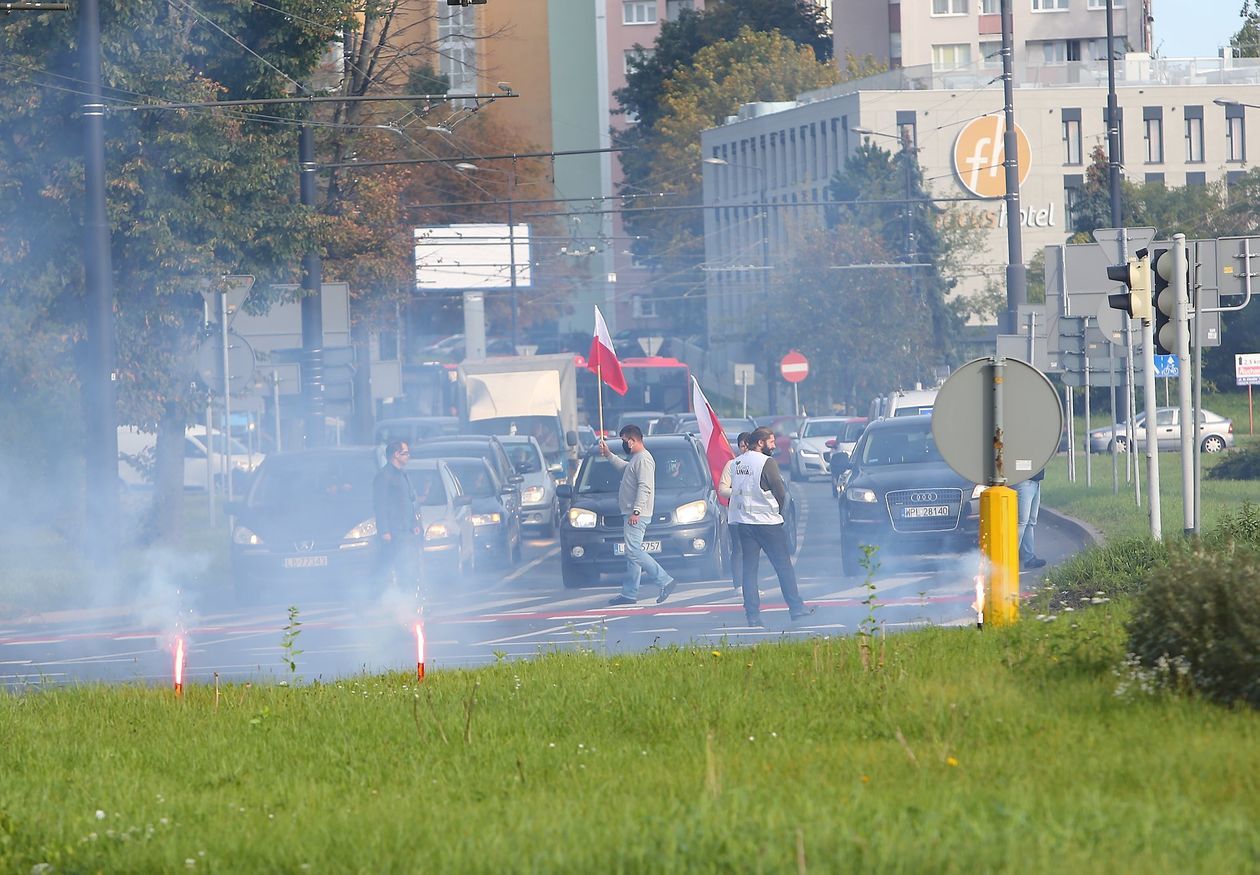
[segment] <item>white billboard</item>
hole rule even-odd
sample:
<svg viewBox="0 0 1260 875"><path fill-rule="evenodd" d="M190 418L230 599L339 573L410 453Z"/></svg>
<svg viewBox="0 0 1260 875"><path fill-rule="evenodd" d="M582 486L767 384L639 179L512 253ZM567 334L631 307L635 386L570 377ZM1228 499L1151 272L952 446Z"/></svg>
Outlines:
<svg viewBox="0 0 1260 875"><path fill-rule="evenodd" d="M478 289L488 290L530 287L531 274L530 263L529 224L457 224L414 229L416 278L417 291Z"/></svg>

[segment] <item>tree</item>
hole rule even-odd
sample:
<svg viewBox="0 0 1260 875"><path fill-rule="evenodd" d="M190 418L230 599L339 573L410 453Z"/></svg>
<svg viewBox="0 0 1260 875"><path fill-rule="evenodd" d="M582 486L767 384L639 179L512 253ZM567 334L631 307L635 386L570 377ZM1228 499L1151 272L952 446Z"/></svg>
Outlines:
<svg viewBox="0 0 1260 875"><path fill-rule="evenodd" d="M1260 57L1260 5L1253 4L1252 0L1244 0L1239 14L1243 23L1237 32L1230 38L1230 44L1234 57L1247 58Z"/></svg>

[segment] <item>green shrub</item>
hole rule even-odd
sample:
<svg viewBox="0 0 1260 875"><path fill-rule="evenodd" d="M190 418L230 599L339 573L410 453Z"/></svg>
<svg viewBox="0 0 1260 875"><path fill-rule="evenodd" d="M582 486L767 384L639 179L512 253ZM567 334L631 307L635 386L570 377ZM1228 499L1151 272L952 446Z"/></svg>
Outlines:
<svg viewBox="0 0 1260 875"><path fill-rule="evenodd" d="M1041 607L1053 608L1061 597L1066 597L1065 603L1070 604L1082 596L1089 597L1103 591L1109 596L1138 592L1152 569L1166 564L1168 560L1168 544L1145 537L1107 543L1078 553L1051 570L1048 576L1045 589L1051 602Z"/></svg>
<svg viewBox="0 0 1260 875"><path fill-rule="evenodd" d="M1205 471L1205 478L1213 480L1255 480L1260 479L1260 449L1243 449L1231 453L1214 466Z"/></svg>
<svg viewBox="0 0 1260 875"><path fill-rule="evenodd" d="M1260 547L1260 507L1248 501L1235 513L1225 512L1218 520L1212 531L1205 536L1204 541L1205 545L1211 548L1219 548L1233 544Z"/></svg>
<svg viewBox="0 0 1260 875"><path fill-rule="evenodd" d="M1174 550L1167 566L1155 570L1137 598L1129 629L1129 645L1136 662L1165 681L1186 681L1201 694L1213 700L1227 703L1241 701L1260 708L1260 549L1236 542L1216 549L1202 545L1192 549Z"/></svg>

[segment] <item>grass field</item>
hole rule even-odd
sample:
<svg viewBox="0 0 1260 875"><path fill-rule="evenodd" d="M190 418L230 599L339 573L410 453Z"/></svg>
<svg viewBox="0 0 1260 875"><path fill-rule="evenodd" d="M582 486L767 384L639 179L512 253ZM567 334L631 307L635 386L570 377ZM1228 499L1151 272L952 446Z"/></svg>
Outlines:
<svg viewBox="0 0 1260 875"><path fill-rule="evenodd" d="M735 648L664 650L626 658L567 652L473 671L433 674L419 685L408 675L365 677L328 685L191 687L180 701L167 689L85 686L0 698L0 871L458 872L1244 872L1260 864L1260 716L1144 689L1124 668L1123 605L1113 604L1007 630L939 629L875 640L865 669L859 639L847 638Z"/></svg>

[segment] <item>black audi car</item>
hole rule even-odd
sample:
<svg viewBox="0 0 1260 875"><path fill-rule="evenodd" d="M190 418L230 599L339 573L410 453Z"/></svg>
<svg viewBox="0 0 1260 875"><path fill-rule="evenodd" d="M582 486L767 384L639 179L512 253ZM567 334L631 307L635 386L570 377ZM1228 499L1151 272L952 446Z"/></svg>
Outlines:
<svg viewBox="0 0 1260 875"><path fill-rule="evenodd" d="M644 539L645 549L673 574L686 573L709 579L724 576L727 532L725 508L720 504L698 438L689 434L648 435L644 444L654 457L656 469L654 513ZM617 505L621 473L595 449L586 454L573 484L558 486L558 494L567 507L560 530L562 576L565 587L573 588L597 581L601 573L624 573L626 566L623 535L624 519Z"/></svg>
<svg viewBox="0 0 1260 875"><path fill-rule="evenodd" d="M979 496L982 488L954 472L941 457L933 439L930 414L874 421L867 426L851 456L839 451L833 453L830 462L837 477L843 572L847 575L861 574L862 545L878 546L882 552L896 555L962 552L978 547Z"/></svg>

